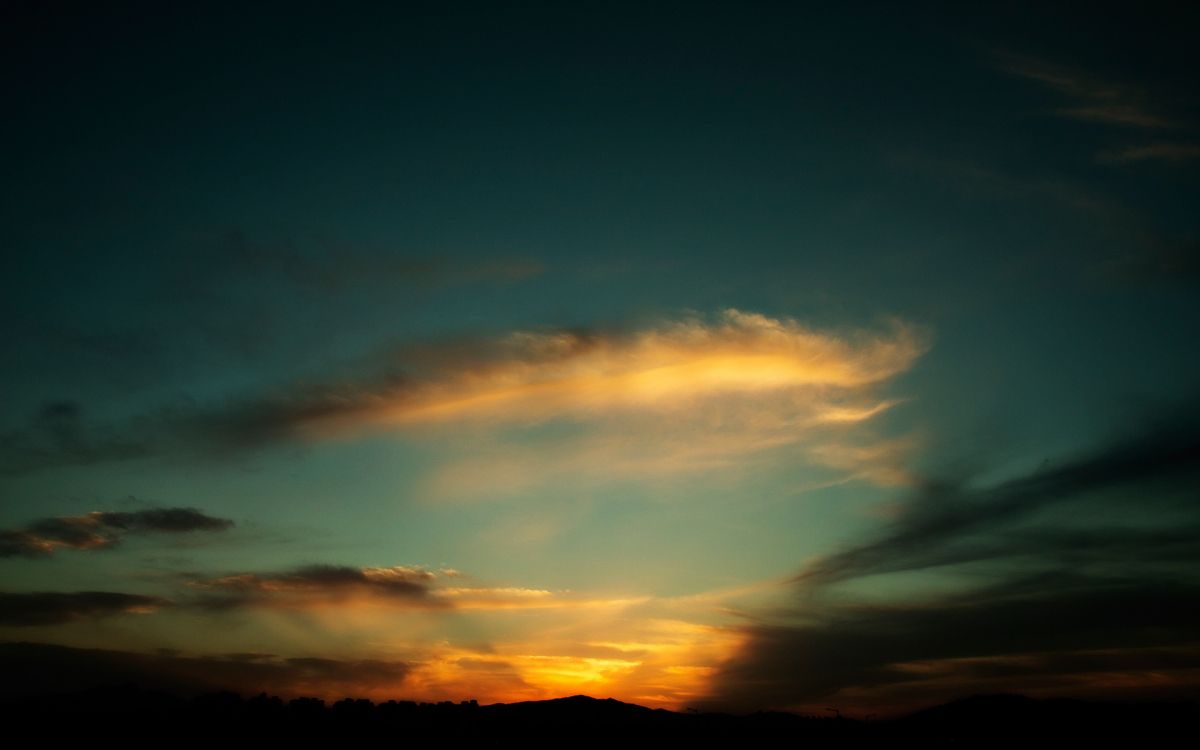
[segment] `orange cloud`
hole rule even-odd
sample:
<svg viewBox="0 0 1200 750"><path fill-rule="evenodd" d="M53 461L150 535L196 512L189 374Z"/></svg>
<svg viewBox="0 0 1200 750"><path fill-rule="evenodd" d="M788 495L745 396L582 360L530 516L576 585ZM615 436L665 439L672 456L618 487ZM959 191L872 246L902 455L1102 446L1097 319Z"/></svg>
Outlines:
<svg viewBox="0 0 1200 750"><path fill-rule="evenodd" d="M25 447L7 459L5 471L21 471L100 460L126 460L173 452L230 453L296 440L322 440L389 428L427 441L439 425L455 426L455 438L558 421L593 426L638 419L659 429L674 424L694 438L705 434L730 446L771 445L793 441L796 434L823 426L862 424L895 404L872 393L879 385L908 369L926 349L926 338L912 326L896 320L879 331L820 332L795 320L729 309L712 318L694 316L629 331L518 331L502 337L410 347L392 354L382 372L367 378L285 387L226 403L159 409L114 427L86 423L77 404L49 409L8 442ZM685 455L683 462L667 456L662 466L692 465ZM619 431L624 434L643 425L623 423ZM72 441L54 438L66 431Z"/></svg>
<svg viewBox="0 0 1200 750"><path fill-rule="evenodd" d="M367 407L362 417L387 423L405 423L486 418L527 422L562 416L584 416L616 409L659 410L695 405L698 400L724 395L761 394L799 389L822 390L855 389L882 381L906 370L925 349L924 338L910 326L895 322L885 334L854 333L844 336L818 332L793 320L727 309L714 324L694 319L662 325L626 335L518 332L490 345L492 356L481 361L455 364Z"/></svg>
<svg viewBox="0 0 1200 750"><path fill-rule="evenodd" d="M435 498L525 493L552 482L608 481L615 478L643 479L749 466L780 449L799 449L804 460L869 480L893 483L899 475L897 450L853 431L900 403L876 394L884 382L909 368L926 347L925 338L910 326L896 322L883 333L852 332L839 335L817 332L794 321L727 309L715 323L694 320L664 325L625 336L585 336L577 334L514 334L502 344L502 354L488 364L463 370L391 404L380 404L378 419L400 425L467 420L490 429L454 433L463 459L451 459L427 477L426 495ZM586 422L589 432L537 443L491 437L507 423L521 426L552 419ZM847 449L808 450L827 443Z"/></svg>

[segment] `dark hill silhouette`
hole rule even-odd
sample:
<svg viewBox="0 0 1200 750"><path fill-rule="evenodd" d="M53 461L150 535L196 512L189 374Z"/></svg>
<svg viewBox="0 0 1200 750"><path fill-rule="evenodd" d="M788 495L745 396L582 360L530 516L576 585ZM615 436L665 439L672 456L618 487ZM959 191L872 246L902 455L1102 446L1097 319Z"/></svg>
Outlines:
<svg viewBox="0 0 1200 750"><path fill-rule="evenodd" d="M479 706L475 701L428 703L347 699L330 703L312 698L281 699L261 690L313 665L231 659L218 660L73 648L42 644L0 643L0 720L14 738L21 732L91 741L98 735L161 745L174 740L223 742L248 737L269 742L321 740L340 745L348 739L395 744L419 740L518 741L527 744L562 744L588 740L619 742L671 742L703 740L741 746L750 743L781 742L818 747L947 747L1010 748L1021 745L1108 746L1165 746L1172 733L1189 734L1200 716L1194 703L1115 704L1072 700L1037 700L1015 695L974 696L920 711L898 719L870 722L824 713L816 718L775 711L738 715L654 709L610 699L578 695L551 700ZM352 680L363 677L350 663L321 662L324 671ZM238 685L249 698L218 688Z"/></svg>
<svg viewBox="0 0 1200 750"><path fill-rule="evenodd" d="M1027 743L1077 745L1081 742L1102 746L1116 745L1143 746L1149 738L1170 736L1170 731L1183 731L1200 717L1197 705L1190 703L1107 703L1059 698L1038 700L1023 696L1002 694L973 696L918 711L890 722L895 737L913 740L919 738L942 745L953 744L975 747L1009 747Z"/></svg>
<svg viewBox="0 0 1200 750"><path fill-rule="evenodd" d="M741 716L712 713L680 713L580 695L552 700L481 706L474 701L430 703L346 699L329 704L315 698L285 700L264 694L246 699L227 691L187 698L129 685L63 694L22 697L0 702L0 719L11 735L29 730L44 735L49 727L57 740L121 735L122 740L151 742L243 739L344 742L348 739L397 743L416 741L519 741L525 744L575 743L584 740L635 742L715 741L725 743L769 742L810 743L816 747L1012 747L1019 744L1112 745L1147 746L1193 727L1198 714L1194 704L1110 704L1079 701L1035 700L1018 696L978 696L924 710L896 720L866 722L850 718L810 717L772 711Z"/></svg>

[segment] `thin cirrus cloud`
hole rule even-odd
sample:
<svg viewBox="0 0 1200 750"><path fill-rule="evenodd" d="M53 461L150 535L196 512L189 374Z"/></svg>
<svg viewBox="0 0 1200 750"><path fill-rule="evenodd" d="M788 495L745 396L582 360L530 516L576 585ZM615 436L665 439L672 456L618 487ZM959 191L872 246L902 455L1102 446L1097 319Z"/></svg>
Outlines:
<svg viewBox="0 0 1200 750"><path fill-rule="evenodd" d="M1085 72L1031 57L1009 54L999 55L998 67L1002 70L1031 80L1058 92L1073 102L1068 106L1059 107L1054 111L1056 115L1069 119L1145 129L1160 129L1176 127L1178 123L1156 111L1148 102L1145 95L1131 87L1101 80Z"/></svg>
<svg viewBox="0 0 1200 750"><path fill-rule="evenodd" d="M1200 635L1200 520L1193 489L1200 474L1200 420L1195 409L1180 409L1173 420L1153 424L1086 455L1002 483L980 487L958 482L929 482L915 492L884 533L812 561L797 575L795 610L791 616L747 625L743 645L715 674L708 703L725 707L804 707L827 701L899 710L969 692L1035 691L1091 697L1144 698L1200 687L1194 668L1200 657L1195 645ZM906 585L943 581L941 588L914 595ZM876 592L864 601L847 592ZM945 588L946 579L970 584Z"/></svg>
<svg viewBox="0 0 1200 750"><path fill-rule="evenodd" d="M927 347L927 336L910 324L895 321L881 331L819 332L794 320L728 309L714 319L695 316L621 333L601 331L519 331L498 338L412 348L390 354L384 374L364 380L298 387L215 406L189 405L137 416L122 428L89 426L78 404L48 404L26 428L0 437L0 472L21 473L57 465L129 459L164 453L231 454L291 441L318 441L375 430L469 422L484 429L567 420L598 423L617 418L685 419L737 427L733 442L772 431L793 434L815 426L853 424L871 419L894 403L873 395L875 387L910 368Z"/></svg>
<svg viewBox="0 0 1200 750"><path fill-rule="evenodd" d="M1118 164L1154 161L1173 163L1187 162L1200 158L1200 145L1192 143L1173 143L1167 142L1125 147L1105 152L1099 155L1099 160L1106 163Z"/></svg>
<svg viewBox="0 0 1200 750"><path fill-rule="evenodd" d="M129 512L99 511L79 516L52 517L38 520L21 529L0 530L0 557L45 557L53 555L58 549L87 550L108 549L117 546L125 536L162 533L171 534L224 531L235 526L232 520L210 516L192 508L161 508Z"/></svg>

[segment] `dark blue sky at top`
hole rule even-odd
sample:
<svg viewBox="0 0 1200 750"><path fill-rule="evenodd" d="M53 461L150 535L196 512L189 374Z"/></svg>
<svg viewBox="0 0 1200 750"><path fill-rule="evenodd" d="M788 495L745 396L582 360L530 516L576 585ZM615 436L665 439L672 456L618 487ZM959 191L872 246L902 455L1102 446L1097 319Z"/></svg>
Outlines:
<svg viewBox="0 0 1200 750"><path fill-rule="evenodd" d="M1194 142L1197 103L1189 77L1191 16L1179 10L990 8L783 5L439 4L345 10L303 3L200 11L139 6L71 11L25 4L6 13L3 326L8 344L3 420L15 427L46 402L77 399L96 417L117 417L176 398L220 398L299 378L332 378L396 342L542 326L619 326L683 310L752 309L827 326L868 325L893 314L930 328L936 342L914 385L932 422L948 420L947 433L1002 416L1018 430L1080 432L1103 426L1113 402L1170 403L1195 377L1195 162L1105 163L1103 153L1146 143ZM1077 100L1005 67L1014 58L1035 60L1122 88L1173 124L1153 129L1055 116Z"/></svg>

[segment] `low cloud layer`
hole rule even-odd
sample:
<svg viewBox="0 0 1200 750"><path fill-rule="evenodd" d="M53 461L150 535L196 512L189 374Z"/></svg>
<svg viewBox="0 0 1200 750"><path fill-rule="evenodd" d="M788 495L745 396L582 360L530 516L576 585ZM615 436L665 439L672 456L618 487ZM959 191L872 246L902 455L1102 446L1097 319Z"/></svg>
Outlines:
<svg viewBox="0 0 1200 750"><path fill-rule="evenodd" d="M226 530L235 526L232 520L209 516L193 508L163 508L126 512L94 512L80 516L68 516L40 519L21 529L0 530L0 557L44 557L53 555L58 549L89 550L108 549L117 546L125 536L157 533L176 534L195 532L213 532Z"/></svg>
<svg viewBox="0 0 1200 750"><path fill-rule="evenodd" d="M1097 696L1183 697L1200 695L1200 680L1193 669L1200 655L1200 512L1193 493L1200 476L1200 423L1188 412L1074 460L991 486L974 487L966 483L932 483L909 499L902 514L880 535L809 563L797 578L793 613L746 629L746 645L713 679L712 703L732 707L799 707L822 702L887 710L971 693L997 690Z"/></svg>
<svg viewBox="0 0 1200 750"><path fill-rule="evenodd" d="M202 592L199 601L202 607L218 610L252 606L302 607L331 602L341 602L355 598L416 607L437 607L441 604L430 597L430 585L436 575L426 569L405 566L364 568L330 565L313 565L277 573L242 573L213 577L196 577L188 583L191 588Z"/></svg>
<svg viewBox="0 0 1200 750"><path fill-rule="evenodd" d="M576 608L615 604L628 600L593 599L542 589L512 586L487 586L468 583L461 572L450 570L435 571L419 566L361 567L338 565L310 565L279 572L245 572L214 576L190 576L180 598L203 609L217 611L261 607L303 610L324 608L333 605L344 607L358 606L431 610L486 610Z"/></svg>
<svg viewBox="0 0 1200 750"><path fill-rule="evenodd" d="M167 601L157 597L125 593L98 591L77 592L38 592L16 593L0 592L0 625L26 627L55 625L122 614L145 614L169 605Z"/></svg>
<svg viewBox="0 0 1200 750"><path fill-rule="evenodd" d="M0 696L65 692L105 686L135 684L145 689L159 689L186 696L220 690L230 690L248 695L264 692L286 696L312 696L328 698L369 695L397 695L412 667L402 661L283 657L271 654L252 653L202 656L188 656L166 653L150 654L115 650L83 649L33 643L0 643Z"/></svg>

